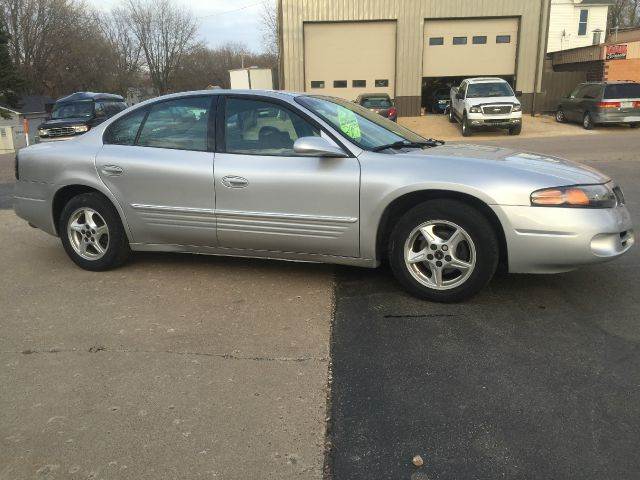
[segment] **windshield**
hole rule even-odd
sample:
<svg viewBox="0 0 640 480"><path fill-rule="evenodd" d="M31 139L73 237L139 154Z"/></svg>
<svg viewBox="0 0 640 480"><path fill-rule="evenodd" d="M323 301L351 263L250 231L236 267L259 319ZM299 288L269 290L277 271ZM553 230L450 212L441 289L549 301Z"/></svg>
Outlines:
<svg viewBox="0 0 640 480"><path fill-rule="evenodd" d="M625 99L632 98L630 99L640 98L640 84L629 83L627 84L612 84L606 86L605 90L604 99Z"/></svg>
<svg viewBox="0 0 640 480"><path fill-rule="evenodd" d="M362 106L369 108L388 108L392 106L391 102L388 98L382 97L371 97L362 99Z"/></svg>
<svg viewBox="0 0 640 480"><path fill-rule="evenodd" d="M371 150L382 146L404 141L409 142L425 142L426 139L399 125L359 105L338 98L314 96L300 96L295 100L322 118L331 125L347 139L361 148Z"/></svg>
<svg viewBox="0 0 640 480"><path fill-rule="evenodd" d="M60 103L56 103L53 108L51 116L52 119L60 119L84 117L87 118L93 116L94 104L92 100L83 100L83 101Z"/></svg>
<svg viewBox="0 0 640 480"><path fill-rule="evenodd" d="M469 84L467 92L467 98L501 97L514 95L513 91L507 83L499 82L494 82L481 83Z"/></svg>

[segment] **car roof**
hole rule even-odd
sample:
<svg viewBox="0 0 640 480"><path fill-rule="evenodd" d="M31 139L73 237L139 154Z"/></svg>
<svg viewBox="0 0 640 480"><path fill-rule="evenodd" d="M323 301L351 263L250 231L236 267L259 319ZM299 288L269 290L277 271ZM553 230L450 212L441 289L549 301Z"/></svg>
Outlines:
<svg viewBox="0 0 640 480"><path fill-rule="evenodd" d="M467 79L468 84L469 83L475 83L494 82L500 82L509 83L504 80L504 79L496 77L478 77L474 78L471 78Z"/></svg>
<svg viewBox="0 0 640 480"><path fill-rule="evenodd" d="M123 97L119 95L106 93L82 92L76 92L68 96L59 98L56 102L64 103L68 102L86 100L105 100L124 101Z"/></svg>
<svg viewBox="0 0 640 480"><path fill-rule="evenodd" d="M362 98L390 98L390 96L388 94L384 93L366 93L358 95Z"/></svg>

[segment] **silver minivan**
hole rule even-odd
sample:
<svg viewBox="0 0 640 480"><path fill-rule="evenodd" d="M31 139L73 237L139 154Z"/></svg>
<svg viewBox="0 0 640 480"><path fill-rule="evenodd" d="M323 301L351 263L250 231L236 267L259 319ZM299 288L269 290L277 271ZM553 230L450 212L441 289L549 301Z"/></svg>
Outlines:
<svg viewBox="0 0 640 480"><path fill-rule="evenodd" d="M591 82L581 84L567 97L561 100L556 112L556 120L561 123L573 121L582 123L583 127L589 130L600 124L627 124L634 128L640 127L640 83L628 82Z"/></svg>

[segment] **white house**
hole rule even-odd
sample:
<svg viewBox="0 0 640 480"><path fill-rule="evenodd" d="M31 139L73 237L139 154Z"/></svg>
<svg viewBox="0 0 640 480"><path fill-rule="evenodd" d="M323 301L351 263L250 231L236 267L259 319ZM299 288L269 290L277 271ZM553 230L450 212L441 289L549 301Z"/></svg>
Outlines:
<svg viewBox="0 0 640 480"><path fill-rule="evenodd" d="M604 43L606 36L608 9L614 0L551 0L548 42L547 47L547 53L553 52L598 44Z"/></svg>

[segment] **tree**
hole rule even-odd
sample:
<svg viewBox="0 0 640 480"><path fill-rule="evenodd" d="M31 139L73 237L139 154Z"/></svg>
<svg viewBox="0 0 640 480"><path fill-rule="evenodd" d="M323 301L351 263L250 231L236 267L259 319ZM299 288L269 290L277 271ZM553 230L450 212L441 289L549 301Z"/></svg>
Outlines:
<svg viewBox="0 0 640 480"><path fill-rule="evenodd" d="M611 34L617 28L640 27L640 0L615 0L613 4L609 7L608 27Z"/></svg>
<svg viewBox="0 0 640 480"><path fill-rule="evenodd" d="M262 35L265 49L263 50L267 53L279 58L279 32L280 24L278 20L278 14L277 9L273 0L264 0L262 4L262 9L260 14L261 20Z"/></svg>
<svg viewBox="0 0 640 480"><path fill-rule="evenodd" d="M170 91L170 84L172 77L176 72L184 56L193 45L197 27L196 21L191 12L176 7L168 0L127 0L126 11L129 26L134 34L142 49L153 86L159 94L164 94Z"/></svg>
<svg viewBox="0 0 640 480"><path fill-rule="evenodd" d="M4 21L0 18L0 104L6 106L15 108L19 107L20 101L20 93L24 86L24 82L18 73L12 60L8 49L9 38ZM10 118L10 115L4 110L0 110L0 115L4 118Z"/></svg>

